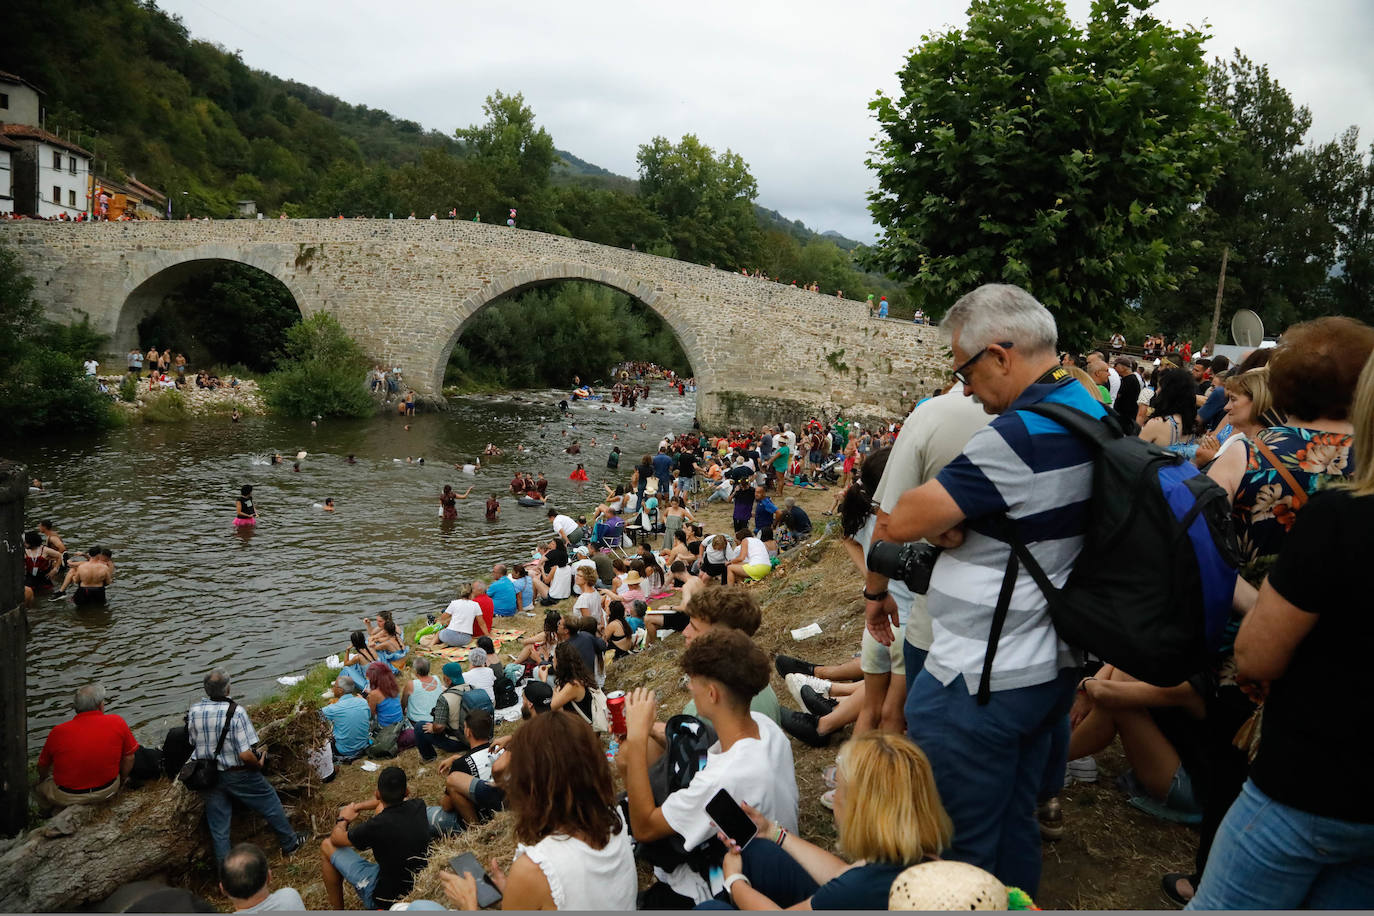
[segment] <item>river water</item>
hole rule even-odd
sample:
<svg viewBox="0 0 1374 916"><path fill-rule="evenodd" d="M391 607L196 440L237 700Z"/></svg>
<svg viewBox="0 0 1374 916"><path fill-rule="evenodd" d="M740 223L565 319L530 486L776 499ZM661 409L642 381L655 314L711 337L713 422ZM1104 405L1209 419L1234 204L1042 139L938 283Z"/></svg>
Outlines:
<svg viewBox="0 0 1374 916"><path fill-rule="evenodd" d="M595 506L603 495L600 483L625 482L638 459L665 434L690 429L696 401L658 385L636 412L599 410L596 403L575 404L565 418L557 407L560 391L529 391L452 399L449 410L410 418L384 416L365 421L290 421L271 418L202 419L182 424L143 424L98 435L17 445L4 456L22 462L46 487L26 503L25 529L51 518L70 550L101 544L113 550L117 573L106 608L85 609L41 595L31 611L27 671L30 754L36 755L51 725L70 717L72 691L83 683L102 682L111 696L106 709L124 716L140 739L156 746L201 692L201 677L215 665L231 672L236 697L252 700L275 690L278 676L301 674L330 653L341 651L362 617L390 608L400 622L444 608L460 582L487 575L493 562L523 557L550 528L544 510L517 506L507 487L515 469L546 473L551 504L575 515ZM231 524L236 494L250 482L260 519L255 532L241 536ZM441 521L437 497L446 482L460 493L475 486L454 521ZM470 477L452 466L475 459L490 441L505 451ZM485 497L501 493L500 520L484 520ZM580 487L567 479L578 461L584 462L591 481ZM625 453L617 473L604 467L612 444ZM561 452L576 437L584 449L577 457ZM334 514L317 509L327 496L336 500ZM291 463L299 450L308 453L297 473ZM286 459L280 466L267 462L275 451ZM426 465L407 464L405 458L425 457Z"/></svg>

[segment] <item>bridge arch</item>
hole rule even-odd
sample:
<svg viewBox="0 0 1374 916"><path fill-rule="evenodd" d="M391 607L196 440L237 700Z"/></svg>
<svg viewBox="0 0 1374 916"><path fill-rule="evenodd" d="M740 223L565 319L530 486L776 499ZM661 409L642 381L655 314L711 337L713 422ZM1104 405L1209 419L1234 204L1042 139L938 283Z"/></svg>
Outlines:
<svg viewBox="0 0 1374 916"><path fill-rule="evenodd" d="M139 265L139 270L131 272L125 287L126 291L108 331L111 335L110 348L118 354L138 346L138 327L141 321L160 307L167 296L196 276L216 266L229 263L251 267L273 278L287 290L303 316L308 316L313 310L284 262L276 252L242 247L211 245L188 249L163 251Z"/></svg>
<svg viewBox="0 0 1374 916"><path fill-rule="evenodd" d="M611 270L574 262L542 264L538 269L522 269L493 278L480 289L461 301L446 323L452 328L439 351L431 373L431 390L437 393L442 391L446 366L454 347L477 314L493 302L531 289L564 281L588 281L625 293L658 315L677 337L697 380L697 395L699 405L713 386L713 367L707 358L695 324L684 320L687 308L670 295L665 296L661 286Z"/></svg>

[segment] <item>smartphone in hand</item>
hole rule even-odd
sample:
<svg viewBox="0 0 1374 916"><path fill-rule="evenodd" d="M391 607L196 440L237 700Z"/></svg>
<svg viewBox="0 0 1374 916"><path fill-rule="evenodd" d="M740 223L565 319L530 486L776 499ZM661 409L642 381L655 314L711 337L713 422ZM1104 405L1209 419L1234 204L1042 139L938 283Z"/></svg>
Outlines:
<svg viewBox="0 0 1374 916"><path fill-rule="evenodd" d="M467 874L472 875L476 883L477 893L477 903L479 907L484 909L497 903L502 899L502 895L491 882L485 870L478 861L472 851L467 851L458 856L450 858L449 867L457 874Z"/></svg>
<svg viewBox="0 0 1374 916"><path fill-rule="evenodd" d="M757 827L753 821L725 789L720 789L707 804L705 809L707 814L716 825L741 850L757 835Z"/></svg>

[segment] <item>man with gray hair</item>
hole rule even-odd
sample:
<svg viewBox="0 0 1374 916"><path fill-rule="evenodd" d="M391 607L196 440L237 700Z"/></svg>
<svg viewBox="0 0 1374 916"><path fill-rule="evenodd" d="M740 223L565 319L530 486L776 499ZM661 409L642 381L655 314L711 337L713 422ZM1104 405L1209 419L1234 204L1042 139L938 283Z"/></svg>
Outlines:
<svg viewBox="0 0 1374 916"><path fill-rule="evenodd" d="M371 712L368 702L358 694L358 686L351 676L344 674L338 677L331 688L333 699L321 711L322 716L330 722L333 729L332 746L335 760L339 762L349 762L363 755L370 744L370 730Z"/></svg>
<svg viewBox="0 0 1374 916"><path fill-rule="evenodd" d="M908 689L908 733L929 757L941 797L954 823L954 841L946 857L975 864L1034 895L1039 884L1042 854L1036 812L1038 791L1050 772L1063 779L1069 711L1082 659L1057 637L1044 595L1029 574L1012 561L1009 537L1024 543L1056 588L1065 583L1084 542L1095 455L1090 446L1052 420L1027 410L1040 403L1065 405L1101 419L1107 409L1059 365L1056 355L1057 331L1052 315L1028 293L1013 286L989 283L956 301L941 325L951 336L955 378L994 420L972 434L964 450L928 482L902 493L891 510L886 532L893 541L908 542L924 538L947 549L934 566L927 597L933 639L922 669ZM886 644L892 637L880 616L887 593L866 591L874 635Z"/></svg>
<svg viewBox="0 0 1374 916"><path fill-rule="evenodd" d="M42 808L49 810L80 804L97 804L113 798L132 770L138 744L122 716L104 712L106 697L104 688L99 685L86 685L76 691L74 701L75 717L54 726L44 744L38 760L39 782L35 789Z"/></svg>
<svg viewBox="0 0 1374 916"><path fill-rule="evenodd" d="M230 828L234 798L261 814L277 834L284 855L289 855L301 847L307 837L294 831L275 791L263 775L262 769L266 761L266 751L255 748L258 738L246 710L230 697L230 676L223 669L215 668L202 679L206 697L192 705L187 716L188 738L193 747L193 759L216 759L219 772L216 787L203 792L206 817L217 865L222 865L230 849ZM215 753L227 717L229 724L222 747Z"/></svg>

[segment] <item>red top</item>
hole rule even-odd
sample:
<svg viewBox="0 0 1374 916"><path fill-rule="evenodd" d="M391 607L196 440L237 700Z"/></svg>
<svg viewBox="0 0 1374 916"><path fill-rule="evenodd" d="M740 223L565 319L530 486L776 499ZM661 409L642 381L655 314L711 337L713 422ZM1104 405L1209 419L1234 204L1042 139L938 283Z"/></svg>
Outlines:
<svg viewBox="0 0 1374 916"><path fill-rule="evenodd" d="M494 615L494 602L488 595L484 594L473 597L473 599L480 607L489 632L492 630Z"/></svg>
<svg viewBox="0 0 1374 916"><path fill-rule="evenodd" d="M43 746L38 762L40 767L52 766L54 783L65 789L82 790L104 787L118 777L121 759L137 750L138 744L122 716L93 710L76 714L72 719L54 726Z"/></svg>

